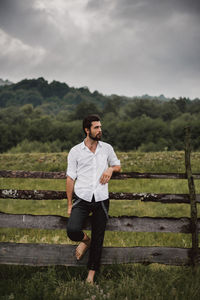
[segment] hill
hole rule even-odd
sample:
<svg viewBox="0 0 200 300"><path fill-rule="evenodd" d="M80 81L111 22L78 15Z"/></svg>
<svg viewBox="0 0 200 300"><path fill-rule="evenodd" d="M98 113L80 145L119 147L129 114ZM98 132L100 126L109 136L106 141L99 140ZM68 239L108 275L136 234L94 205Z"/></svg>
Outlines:
<svg viewBox="0 0 200 300"><path fill-rule="evenodd" d="M8 80L4 80L0 78L0 86L10 85L13 84L12 82Z"/></svg>
<svg viewBox="0 0 200 300"><path fill-rule="evenodd" d="M36 79L25 79L19 82L6 85L0 87L0 152L11 151L19 152L34 151L34 149L46 152L49 151L62 151L69 150L71 146L79 142L84 136L81 132L81 120L87 115L91 113L96 113L100 115L103 125L104 141L111 143L117 149L123 151L135 150L144 151L182 150L184 147L184 126L188 124L192 127L193 133L193 146L195 150L200 150L200 99L191 100L187 98L172 99L168 99L161 95L158 97L154 97L146 95L139 97L128 97L115 95L107 96L102 94L97 91L92 92L86 87L77 88L71 87L66 84L55 80L49 83L43 77Z"/></svg>
<svg viewBox="0 0 200 300"><path fill-rule="evenodd" d="M67 105L78 105L80 102L85 101L95 103L99 106L102 106L105 101L105 97L96 91L92 94L87 87L76 88L70 87L65 83L62 83L58 81L53 81L49 84L43 77L36 79L25 79L15 84L11 84L5 86L5 80L4 85L0 87L0 107L17 106L21 106L25 104L31 104L35 107L39 105L56 103L60 106Z"/></svg>

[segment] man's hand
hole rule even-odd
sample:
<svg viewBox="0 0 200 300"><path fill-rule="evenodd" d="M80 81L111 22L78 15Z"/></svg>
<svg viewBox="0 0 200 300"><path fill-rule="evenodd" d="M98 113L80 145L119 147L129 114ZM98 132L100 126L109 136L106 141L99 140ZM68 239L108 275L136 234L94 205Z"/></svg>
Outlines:
<svg viewBox="0 0 200 300"><path fill-rule="evenodd" d="M102 175L100 179L100 183L103 184L104 184L108 183L110 179L112 176L113 172L113 168L111 167L109 167Z"/></svg>
<svg viewBox="0 0 200 300"><path fill-rule="evenodd" d="M68 208L67 211L69 217L71 214L72 207L72 203L71 203L69 205L68 203Z"/></svg>

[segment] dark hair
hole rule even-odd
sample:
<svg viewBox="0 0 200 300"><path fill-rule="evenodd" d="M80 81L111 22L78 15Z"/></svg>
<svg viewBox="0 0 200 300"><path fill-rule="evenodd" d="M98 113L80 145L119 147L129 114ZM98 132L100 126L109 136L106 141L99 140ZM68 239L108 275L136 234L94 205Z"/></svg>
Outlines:
<svg viewBox="0 0 200 300"><path fill-rule="evenodd" d="M90 115L88 115L88 116L84 118L83 123L83 130L86 135L86 133L85 128L90 129L92 124L92 122L96 121L100 121L100 117L98 115L94 114Z"/></svg>

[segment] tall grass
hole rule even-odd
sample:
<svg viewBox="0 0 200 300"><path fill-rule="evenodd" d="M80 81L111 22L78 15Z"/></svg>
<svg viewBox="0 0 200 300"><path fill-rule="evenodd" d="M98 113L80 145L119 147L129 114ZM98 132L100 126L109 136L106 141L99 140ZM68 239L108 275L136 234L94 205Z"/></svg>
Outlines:
<svg viewBox="0 0 200 300"><path fill-rule="evenodd" d="M58 267L43 267L37 268L21 266L1 266L0 273L1 278L0 285L1 293L0 300L14 299L35 300L43 299L54 300L81 300L100 300L105 299L116 300L132 300L136 299L143 300L163 300L186 299L199 300L200 288L199 281L200 273L198 269L195 276L190 268L182 267L173 267L157 265L144 266L136 265L122 265L102 266L94 287L84 283L87 272L86 268Z"/></svg>
<svg viewBox="0 0 200 300"><path fill-rule="evenodd" d="M100 272L96 278L96 286L90 287L84 283L87 271L85 267L46 267L0 266L0 299L112 299L199 299L200 292L199 283L199 269L194 277L191 267L172 267L154 264L147 266L134 264L123 265L102 266ZM118 153L122 166L122 171L149 172L184 172L184 152L176 152L142 153L130 152L128 153ZM160 246L191 247L191 236L187 234L162 233L114 232L106 231L104 246ZM141 203L141 201L111 200L109 215L114 216L127 215L161 217L190 217L190 207L186 204ZM33 153L31 154L6 154L0 155L0 161L1 169L22 170L65 171L66 165L67 153L61 153L48 154ZM188 193L187 180L128 179L130 180L111 180L109 187L112 192L132 192L137 193L141 192L168 193ZM54 214L67 216L66 199L60 200L38 200L0 199L0 211L9 213ZM9 242L55 243L70 244L71 242L66 236L65 230L46 230L1 228L0 233L0 241ZM0 188L61 190L65 190L65 180L31 179L12 179L0 178ZM192 153L192 164L193 172L200 172L200 153ZM200 183L197 179L195 183L197 193L200 193Z"/></svg>

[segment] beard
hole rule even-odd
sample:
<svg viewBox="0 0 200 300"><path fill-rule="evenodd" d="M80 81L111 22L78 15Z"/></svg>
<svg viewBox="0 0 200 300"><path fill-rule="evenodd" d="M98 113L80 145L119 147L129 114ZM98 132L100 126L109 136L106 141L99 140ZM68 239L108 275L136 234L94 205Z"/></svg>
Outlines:
<svg viewBox="0 0 200 300"><path fill-rule="evenodd" d="M89 136L92 140L96 141L100 141L102 136L102 133L97 134L96 136L92 135L91 131L89 132Z"/></svg>

